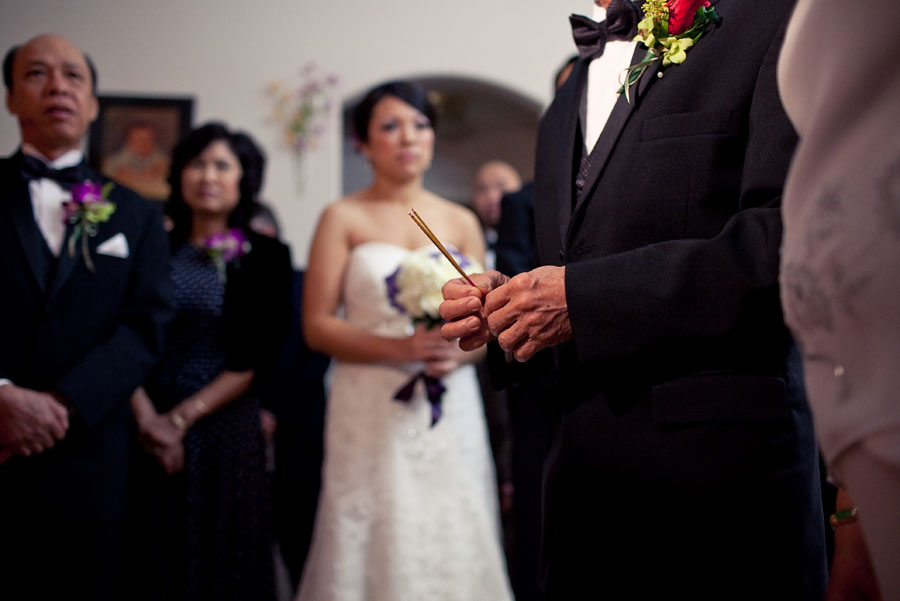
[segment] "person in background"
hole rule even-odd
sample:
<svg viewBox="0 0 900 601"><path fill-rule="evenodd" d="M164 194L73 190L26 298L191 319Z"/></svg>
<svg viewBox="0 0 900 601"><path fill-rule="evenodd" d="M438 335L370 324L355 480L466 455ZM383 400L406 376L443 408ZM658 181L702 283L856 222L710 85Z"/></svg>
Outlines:
<svg viewBox="0 0 900 601"><path fill-rule="evenodd" d="M325 375L330 363L330 358L309 348L304 339L301 320L304 271L295 269L293 273L291 296L291 322L285 342L277 363L268 395L264 400L265 423L269 423L274 438L273 521L278 548L287 570L292 594L298 586L311 541L321 483L325 410ZM251 228L264 235L280 239L280 227L274 211L266 204L261 202L251 221Z"/></svg>
<svg viewBox="0 0 900 601"><path fill-rule="evenodd" d="M804 375L823 454L831 479L841 486L831 523L834 527L835 547L827 600L878 599L900 600L900 343L900 80L894 60L900 50L900 3L884 0L857 6L834 0L798 0L779 60L778 81L781 97L800 138L787 180L783 205L784 235L780 280L786 319L803 349ZM832 42L814 50L818 39Z"/></svg>
<svg viewBox="0 0 900 601"><path fill-rule="evenodd" d="M142 541L148 550L146 591L150 599L220 600L274 599L273 547L269 483L259 408L290 320L291 261L288 248L276 240L254 233L249 226L264 173L264 156L250 137L218 123L209 123L191 131L174 149L169 183L173 192L165 208L174 225L170 234L176 314L164 356L145 385L133 394L132 407L146 459L140 496L142 511L134 516L148 527Z"/></svg>
<svg viewBox="0 0 900 601"><path fill-rule="evenodd" d="M596 1L593 19L576 15L570 19L580 58L542 119L538 133L535 178L536 268L511 278L495 271L471 276L478 289L457 278L444 285L443 333L469 350L491 341L499 371L536 370L532 361L540 350L550 349L556 385L550 400L555 415L544 479L542 576L549 599L689 597L696 600L822 599L825 583L824 531L815 433L804 394L798 349L783 322L779 298L780 196L797 137L778 99L774 68L792 3L784 0L717 0L712 16L703 1L647 2L647 16L630 0ZM647 46L635 40L638 24L651 19L657 33L696 35L675 62L656 60L632 80L625 71L647 57ZM645 30L644 40L656 49L658 38Z"/></svg>
<svg viewBox="0 0 900 601"><path fill-rule="evenodd" d="M424 189L423 180L433 156L435 111L423 88L397 80L370 89L353 113L354 132L374 174L371 185L328 206L320 218L311 247L303 300L303 326L309 347L335 358L327 404L323 481L313 538L297 597L299 601L430 599L503 601L511 599L500 537L496 483L483 410L473 365L484 353L465 353L424 324L413 327L411 317L391 302L389 279L416 250L434 248L408 215L411 206L428 222L440 241L472 260L483 261L484 242L475 216L469 210Z"/></svg>
<svg viewBox="0 0 900 601"><path fill-rule="evenodd" d="M505 391L492 389L486 361L480 361L476 366L484 404L497 476L501 513L503 518L504 542L508 563L510 562L513 542L512 537L512 513L514 498L514 488L512 480L512 436L507 395ZM521 187L521 179L516 169L506 162L499 160L491 160L481 165L475 175L470 203L483 228L486 242L485 267L490 269L494 268L495 262L494 244L497 240L496 228L500 220L500 204L502 196Z"/></svg>
<svg viewBox="0 0 900 601"><path fill-rule="evenodd" d="M483 164L477 171L473 184L473 188L470 205L477 215L485 233L485 237L488 247L485 263L486 269L494 269L494 259L493 246L496 242L497 238L496 228L501 218L501 200L504 194L520 189L522 185L521 178L515 168L508 163L498 160L492 160Z"/></svg>
<svg viewBox="0 0 900 601"><path fill-rule="evenodd" d="M167 248L158 209L124 186L113 183L85 165L82 147L89 124L98 114L96 69L73 43L59 35L41 35L8 52L2 65L7 109L18 119L22 145L15 154L0 161L0 333L0 584L4 601L40 601L73 598L108 600L123 598L120 582L129 470L127 460L131 432L127 398L161 355L165 328L171 318L172 288L168 277ZM97 208L95 225L86 227L86 199Z"/></svg>
<svg viewBox="0 0 900 601"><path fill-rule="evenodd" d="M579 54L573 54L563 63L555 73L553 81L554 83L553 91L554 95L563 85L571 74L576 62L579 58Z"/></svg>

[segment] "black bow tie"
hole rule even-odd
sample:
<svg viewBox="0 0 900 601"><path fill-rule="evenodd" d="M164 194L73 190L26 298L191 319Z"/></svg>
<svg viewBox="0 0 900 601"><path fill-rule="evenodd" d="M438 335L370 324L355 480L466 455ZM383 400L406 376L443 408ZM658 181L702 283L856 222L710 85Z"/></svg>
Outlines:
<svg viewBox="0 0 900 601"><path fill-rule="evenodd" d="M596 58L602 54L607 41L614 40L625 40L630 41L637 33L637 24L640 19L640 13L634 3L630 0L612 0L606 12L606 20L600 23L580 15L570 15L570 22L573 32L573 36L581 58L590 59Z"/></svg>
<svg viewBox="0 0 900 601"><path fill-rule="evenodd" d="M28 155L24 155L22 160L21 171L22 177L28 181L35 179L50 179L55 181L60 184L63 188L68 188L77 183L82 183L83 179L83 162L73 166L60 169L55 169L51 167L38 158Z"/></svg>

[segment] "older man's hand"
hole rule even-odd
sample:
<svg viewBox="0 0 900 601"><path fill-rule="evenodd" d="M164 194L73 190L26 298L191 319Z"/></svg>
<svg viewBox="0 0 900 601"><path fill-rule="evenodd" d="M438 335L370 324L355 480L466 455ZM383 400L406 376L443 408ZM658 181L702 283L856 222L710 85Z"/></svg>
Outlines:
<svg viewBox="0 0 900 601"><path fill-rule="evenodd" d="M515 276L503 285L492 290L486 296L484 306L487 323L491 336L497 339L501 347L519 361L526 361L542 349L560 344L571 339L573 334L567 307L565 288L565 267L545 266Z"/></svg>
<svg viewBox="0 0 900 601"><path fill-rule="evenodd" d="M0 387L0 445L9 452L27 456L45 451L53 447L57 441L63 439L69 426L67 408L50 394L8 384Z"/></svg>
<svg viewBox="0 0 900 601"><path fill-rule="evenodd" d="M508 277L496 271L489 271L484 273L470 275L470 279L476 284L477 288L473 288L465 279L459 278L447 282L442 289L444 301L440 306L440 315L446 321L441 328L441 335L447 340L459 339L459 348L466 351L475 350L494 339L488 329L483 309L483 301L486 294L508 281Z"/></svg>

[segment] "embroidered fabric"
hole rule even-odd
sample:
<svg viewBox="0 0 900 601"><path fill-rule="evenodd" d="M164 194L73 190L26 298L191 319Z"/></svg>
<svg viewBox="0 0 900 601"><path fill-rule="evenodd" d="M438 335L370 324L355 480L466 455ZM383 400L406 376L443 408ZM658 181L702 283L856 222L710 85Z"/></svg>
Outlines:
<svg viewBox="0 0 900 601"><path fill-rule="evenodd" d="M444 377L443 416L432 429L431 410L420 380L409 403L393 401L394 393L422 368L421 364L353 364L338 362L333 370L326 417L325 452L322 489L312 544L298 594L297 601L418 600L500 601L512 598L502 551L496 485L482 403L473 366L465 366ZM367 242L353 249L344 283L345 319L378 335L401 336L411 328L410 319L389 304L385 280L409 250L384 242Z"/></svg>

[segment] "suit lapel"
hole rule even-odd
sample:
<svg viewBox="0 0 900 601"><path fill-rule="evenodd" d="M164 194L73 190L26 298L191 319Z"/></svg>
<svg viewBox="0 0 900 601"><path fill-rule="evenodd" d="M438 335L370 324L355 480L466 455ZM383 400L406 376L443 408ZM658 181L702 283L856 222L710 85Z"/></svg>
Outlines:
<svg viewBox="0 0 900 601"><path fill-rule="evenodd" d="M60 252L56 274L52 285L51 294L51 298L58 294L71 274L76 264L82 260L82 246L83 242L80 236L77 240L74 249L74 253L69 253L69 242L74 230L74 226L67 224L63 245ZM93 243L88 237L89 251L93 253Z"/></svg>
<svg viewBox="0 0 900 601"><path fill-rule="evenodd" d="M631 93L631 102L627 101L624 93L620 94L618 99L589 157L583 184L578 190L568 226L563 238L567 243L574 232L573 224L578 223L577 216L583 210L595 187L627 122L645 94L651 82L655 79L661 61L657 60L648 67L634 87ZM641 61L647 53L647 48L638 43L630 64L634 65Z"/></svg>
<svg viewBox="0 0 900 601"><path fill-rule="evenodd" d="M20 176L18 171L22 153L18 153L6 162L7 172L0 180L5 182L9 187L6 200L3 204L8 214L19 242L23 249L27 263L41 291L45 291L48 274L50 267L50 252L35 220L27 181Z"/></svg>
<svg viewBox="0 0 900 601"><path fill-rule="evenodd" d="M558 220L560 240L564 245L571 217L575 191L572 180L574 163L581 155L584 144L581 136L579 120L580 98L586 88L587 76L589 61L577 60L569 79L558 92L553 102L561 112L560 118L554 121L561 127L554 135L556 143L554 150L554 169L559 169L554 179L557 183L557 194Z"/></svg>

